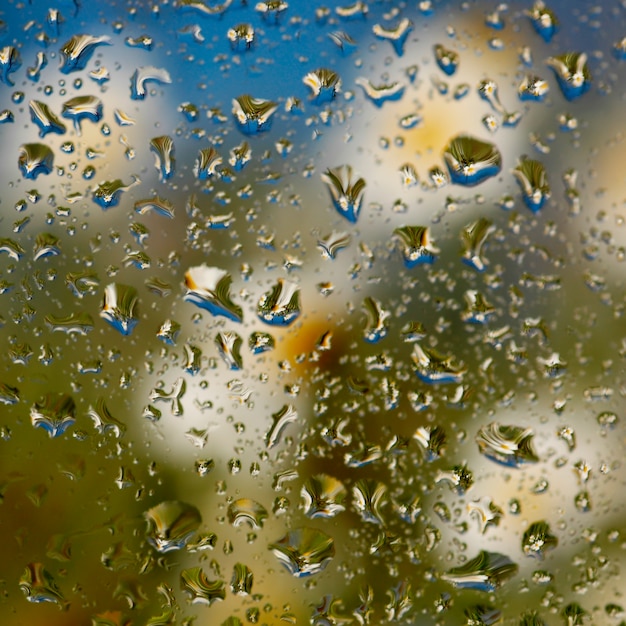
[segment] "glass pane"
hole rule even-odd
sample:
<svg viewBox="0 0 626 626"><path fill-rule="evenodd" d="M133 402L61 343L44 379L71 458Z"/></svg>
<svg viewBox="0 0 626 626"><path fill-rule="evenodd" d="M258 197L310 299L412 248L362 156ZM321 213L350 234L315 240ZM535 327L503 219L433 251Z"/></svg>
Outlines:
<svg viewBox="0 0 626 626"><path fill-rule="evenodd" d="M0 609L6 624L380 624L623 624L624 442L624 175L625 6L616 2L330 2L214 0L6 0L0 9L0 130L3 148L0 237L1 361L0 519L4 532Z"/></svg>

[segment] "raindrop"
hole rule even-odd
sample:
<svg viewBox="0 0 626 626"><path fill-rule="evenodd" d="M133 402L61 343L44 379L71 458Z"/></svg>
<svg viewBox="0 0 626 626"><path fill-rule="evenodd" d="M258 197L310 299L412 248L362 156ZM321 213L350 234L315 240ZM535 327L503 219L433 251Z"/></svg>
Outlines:
<svg viewBox="0 0 626 626"><path fill-rule="evenodd" d="M294 322L299 316L301 312L300 297L300 291L296 283L282 279L279 279L272 289L261 297L257 306L257 314L262 321L270 325L287 326Z"/></svg>
<svg viewBox="0 0 626 626"><path fill-rule="evenodd" d="M518 166L512 171L522 191L522 196L526 205L531 211L535 212L541 209L546 201L550 196L550 187L547 180L547 175L543 164L538 161L523 157Z"/></svg>
<svg viewBox="0 0 626 626"><path fill-rule="evenodd" d="M475 589L487 592L492 592L499 588L504 582L516 574L519 567L505 555L485 551L481 551L478 555L461 566L453 568L446 573L441 575L442 579L452 583L455 587Z"/></svg>
<svg viewBox="0 0 626 626"><path fill-rule="evenodd" d="M56 584L52 576L44 567L42 563L33 562L28 564L19 580L19 586L29 602L36 603L50 602L59 605L61 609L70 606Z"/></svg>
<svg viewBox="0 0 626 626"><path fill-rule="evenodd" d="M330 518L345 510L344 502L347 492L343 484L337 479L326 474L319 474L308 478L301 490L301 496L303 500L303 509L306 516L312 518L320 517L325 518Z"/></svg>
<svg viewBox="0 0 626 626"><path fill-rule="evenodd" d="M328 168L321 178L326 184L331 196L334 205L338 212L350 222L355 223L359 216L363 199L363 195L366 184L364 179L360 177L353 182L352 177L352 168L349 166L344 166L333 169Z"/></svg>
<svg viewBox="0 0 626 626"><path fill-rule="evenodd" d="M459 63L459 55L454 51L446 48L440 44L436 44L433 49L435 56L435 60L438 66L446 75L451 76L457 71Z"/></svg>
<svg viewBox="0 0 626 626"><path fill-rule="evenodd" d="M338 74L332 70L325 68L321 68L314 71L310 72L304 77L303 82L311 91L311 100L318 104L331 101L341 91L341 80Z"/></svg>
<svg viewBox="0 0 626 626"><path fill-rule="evenodd" d="M482 256L482 249L489 235L495 231L495 227L490 219L481 218L480 219L466 226L461 233L461 238L463 246L462 257L463 262L482 273L486 268L487 264L486 260Z"/></svg>
<svg viewBox="0 0 626 626"><path fill-rule="evenodd" d="M263 505L251 499L245 498L241 498L234 501L229 505L227 514L229 522L233 527L238 527L244 524L254 530L261 529L268 515L267 511Z"/></svg>
<svg viewBox="0 0 626 626"><path fill-rule="evenodd" d="M294 577L304 577L318 573L324 569L335 555L334 539L320 530L307 527L290 530L284 537L269 546L277 558Z"/></svg>
<svg viewBox="0 0 626 626"><path fill-rule="evenodd" d="M47 104L36 100L31 100L29 104L30 113L32 122L36 124L40 129L39 136L42 137L49 133L64 134L66 131L66 127L59 119L49 108Z"/></svg>
<svg viewBox="0 0 626 626"><path fill-rule="evenodd" d="M544 520L531 524L525 532L522 538L522 548L525 554L542 560L546 551L553 549L558 545L558 538L551 534L549 525Z"/></svg>
<svg viewBox="0 0 626 626"><path fill-rule="evenodd" d="M402 18L395 27L387 28L379 24L375 24L372 29L375 36L379 39L389 41L392 45L396 53L400 57L403 55L405 42L413 29L413 22L407 18Z"/></svg>
<svg viewBox="0 0 626 626"><path fill-rule="evenodd" d="M218 580L210 581L201 567L192 567L181 571L181 588L189 597L192 604L203 604L209 606L214 602L218 600L224 600L225 596L225 582Z"/></svg>
<svg viewBox="0 0 626 626"><path fill-rule="evenodd" d="M240 131L247 135L254 135L261 132L269 130L271 126L272 117L277 108L277 104L271 101L253 97L249 95L242 95L232 101L233 106L232 111L236 122Z"/></svg>
<svg viewBox="0 0 626 626"><path fill-rule="evenodd" d="M151 139L150 144L150 149L155 155L155 166L160 175L161 182L164 182L173 176L175 163L174 154L174 144L173 139L169 136L165 135Z"/></svg>
<svg viewBox="0 0 626 626"><path fill-rule="evenodd" d="M422 380L429 383L460 383L466 370L464 367L456 364L454 356L445 356L433 349L423 347L416 343L413 350L412 358L417 376Z"/></svg>
<svg viewBox="0 0 626 626"><path fill-rule="evenodd" d="M514 426L503 425L493 422L481 428L476 437L480 452L486 457L505 466L518 468L529 463L535 463L540 461L532 447L532 440L533 434L532 429Z"/></svg>
<svg viewBox="0 0 626 626"><path fill-rule="evenodd" d="M579 97L589 90L591 83L591 76L587 64L587 53L580 53L572 52L566 54L554 57L550 57L546 62L553 70L563 94L567 100L573 100Z"/></svg>
<svg viewBox="0 0 626 626"><path fill-rule="evenodd" d="M0 49L0 81L9 86L13 86L14 82L10 79L9 74L17 70L21 65L21 57L18 49L13 46L5 46Z"/></svg>
<svg viewBox="0 0 626 626"><path fill-rule="evenodd" d="M36 428L41 428L45 430L51 438L60 436L71 426L75 423L75 403L72 397L66 394L47 393L40 401L33 404L30 410L30 416L32 425Z"/></svg>
<svg viewBox="0 0 626 626"><path fill-rule="evenodd" d="M443 154L452 182L466 186L474 186L498 174L501 168L501 156L495 145L474 138L466 135L460 135L450 141Z"/></svg>
<svg viewBox="0 0 626 626"><path fill-rule="evenodd" d="M131 78L131 98L134 100L142 100L147 96L146 83L151 82L159 84L169 84L172 82L169 72L164 69L151 66L143 66L136 69Z"/></svg>
<svg viewBox="0 0 626 626"><path fill-rule="evenodd" d="M184 300L192 303L216 316L223 316L240 323L243 318L243 310L230 300L230 286L232 282L232 277L227 271L219 268L202 265L189 268L185 274L185 282L187 290L184 296Z"/></svg>
<svg viewBox="0 0 626 626"><path fill-rule="evenodd" d="M115 283L111 283L105 287L103 305L100 316L123 335L130 335L138 322L137 309L138 294L135 288L131 286Z"/></svg>
<svg viewBox="0 0 626 626"><path fill-rule="evenodd" d="M86 34L72 36L61 48L62 62L60 67L60 71L65 74L84 69L96 48L101 45L110 45L110 38L106 36L96 37Z"/></svg>
<svg viewBox="0 0 626 626"><path fill-rule="evenodd" d="M372 297L366 297L363 302L363 309L366 314L366 323L363 330L363 336L365 340L370 343L376 343L386 336L388 332L388 325L387 321L390 316L390 312L382 308L381 303Z"/></svg>
<svg viewBox="0 0 626 626"><path fill-rule="evenodd" d="M362 88L364 93L368 100L378 107L382 107L383 104L388 101L396 101L402 98L405 88L403 84L399 82L394 82L386 84L373 85L368 78L360 77L355 80L356 84Z"/></svg>
<svg viewBox="0 0 626 626"><path fill-rule="evenodd" d="M436 258L440 251L434 244L430 236L430 231L428 227L424 226L407 226L397 228L393 231L400 243L405 266L411 268L421 264L432 264Z"/></svg>
<svg viewBox="0 0 626 626"><path fill-rule="evenodd" d="M236 563L233 568L233 572L230 586L233 593L237 595L248 595L251 593L253 582L253 574L246 564Z"/></svg>
<svg viewBox="0 0 626 626"><path fill-rule="evenodd" d="M559 24L555 14L552 10L548 8L542 0L536 0L532 8L527 13L536 31L546 42L550 42L557 30Z"/></svg>
<svg viewBox="0 0 626 626"><path fill-rule="evenodd" d="M41 174L47 175L51 173L53 168L54 156L52 149L48 145L37 143L28 143L20 146L18 158L18 165L24 177L28 179L35 179Z"/></svg>
<svg viewBox="0 0 626 626"><path fill-rule="evenodd" d="M97 123L102 117L103 113L103 105L101 100L95 96L87 95L85 96L77 96L63 103L62 116L73 121L76 132L80 135L81 131L81 122L86 119Z"/></svg>
<svg viewBox="0 0 626 626"><path fill-rule="evenodd" d="M163 553L184 548L197 531L202 521L201 516L196 507L180 501L165 501L146 511L144 515L147 521L147 540L158 552Z"/></svg>
<svg viewBox="0 0 626 626"><path fill-rule="evenodd" d="M243 362L241 354L242 339L237 333L230 331L223 331L216 334L215 342L222 357L229 369L234 370L239 370L243 368Z"/></svg>

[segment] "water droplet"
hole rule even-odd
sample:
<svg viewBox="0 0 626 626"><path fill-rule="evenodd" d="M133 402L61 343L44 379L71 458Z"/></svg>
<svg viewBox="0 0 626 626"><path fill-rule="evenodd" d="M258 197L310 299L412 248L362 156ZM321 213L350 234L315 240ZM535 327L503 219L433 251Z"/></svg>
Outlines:
<svg viewBox="0 0 626 626"><path fill-rule="evenodd" d="M532 523L524 533L522 540L522 548L525 554L542 560L546 551L553 549L558 545L558 538L551 534L549 525L544 521Z"/></svg>
<svg viewBox="0 0 626 626"><path fill-rule="evenodd" d="M13 387L2 382L0 382L0 404L9 405L15 404L19 402L19 390L15 387Z"/></svg>
<svg viewBox="0 0 626 626"><path fill-rule="evenodd" d="M244 524L254 530L261 529L268 515L266 508L259 503L251 499L245 498L241 498L232 502L228 508L228 519L231 525L238 527Z"/></svg>
<svg viewBox="0 0 626 626"><path fill-rule="evenodd" d="M163 553L184 548L197 531L202 521L200 513L195 506L179 501L165 501L150 509L144 515L147 521L147 540L158 552Z"/></svg>
<svg viewBox="0 0 626 626"><path fill-rule="evenodd" d="M189 268L185 274L185 282L187 290L184 296L184 300L208 311L215 316L220 315L240 323L243 319L243 310L230 300L230 286L232 282L232 276L225 270L219 268L202 265Z"/></svg>
<svg viewBox="0 0 626 626"><path fill-rule="evenodd" d="M243 362L241 354L242 339L237 333L230 331L223 331L216 334L215 342L221 355L229 369L234 370L238 370L243 368Z"/></svg>
<svg viewBox="0 0 626 626"><path fill-rule="evenodd" d="M436 44L433 49L435 56L435 60L438 66L446 75L451 76L457 71L459 63L459 56L457 52L446 48L440 44Z"/></svg>
<svg viewBox="0 0 626 626"><path fill-rule="evenodd" d="M462 261L482 273L486 268L487 264L486 260L482 256L482 249L489 235L495 231L495 227L490 219L481 218L480 219L466 226L461 233L461 238L464 249L462 252Z"/></svg>
<svg viewBox="0 0 626 626"><path fill-rule="evenodd" d="M152 49L154 41L152 37L146 34L143 34L135 38L131 37L127 37L124 41L126 46L133 48L139 48L150 51Z"/></svg>
<svg viewBox="0 0 626 626"><path fill-rule="evenodd" d="M62 57L60 71L65 74L84 69L96 48L101 45L110 45L110 38L105 36L96 37L86 34L75 35L63 45L60 50Z"/></svg>
<svg viewBox="0 0 626 626"><path fill-rule="evenodd" d="M295 408L291 405L284 405L280 410L272 415L272 424L265 437L266 445L268 449L278 445L283 432L286 427L297 420L298 414Z"/></svg>
<svg viewBox="0 0 626 626"><path fill-rule="evenodd" d="M460 135L450 141L443 154L452 182L466 186L474 186L498 174L501 168L501 155L495 145L466 135Z"/></svg>
<svg viewBox="0 0 626 626"><path fill-rule="evenodd" d="M30 416L32 425L36 428L42 428L48 433L51 438L60 436L71 426L75 423L75 404L73 398L66 394L47 393L40 401L33 404L30 410Z"/></svg>
<svg viewBox="0 0 626 626"><path fill-rule="evenodd" d="M193 174L200 180L205 180L214 176L217 172L217 167L223 163L222 158L213 147L210 147L200 150L194 164Z"/></svg>
<svg viewBox="0 0 626 626"><path fill-rule="evenodd" d="M231 580L231 589L234 594L242 596L251 594L253 582L253 573L245 564L239 563L235 563Z"/></svg>
<svg viewBox="0 0 626 626"><path fill-rule="evenodd" d="M396 53L399 57L403 56L405 43L409 35L413 29L413 22L407 18L404 18L399 21L395 27L387 28L379 24L375 24L372 29L375 36L379 39L389 41L392 45Z"/></svg>
<svg viewBox="0 0 626 626"><path fill-rule="evenodd" d="M527 13L535 30L546 42L550 42L553 36L556 32L559 24L556 16L552 10L546 6L542 0L536 0L532 8Z"/></svg>
<svg viewBox="0 0 626 626"><path fill-rule="evenodd" d="M131 184L125 185L121 179L118 179L102 182L94 189L92 197L93 201L105 210L113 206L117 206L120 200L121 194L141 182L135 175Z"/></svg>
<svg viewBox="0 0 626 626"><path fill-rule="evenodd" d="M242 95L232 101L232 112L236 122L240 131L247 135L254 135L261 132L269 130L273 116L278 106L275 102L258 98L254 98L249 95Z"/></svg>
<svg viewBox="0 0 626 626"><path fill-rule="evenodd" d="M325 518L330 518L345 510L344 502L347 492L343 484L337 479L326 474L319 474L308 478L301 490L301 494L303 501L303 509L306 516L312 518L320 517Z"/></svg>
<svg viewBox="0 0 626 626"><path fill-rule="evenodd" d="M42 563L31 562L27 565L19 581L19 586L29 602L38 603L48 602L57 604L62 608L67 608L68 604L66 600L56 584L52 576L44 567Z"/></svg>
<svg viewBox="0 0 626 626"><path fill-rule="evenodd" d="M491 498L486 496L481 499L472 501L467 504L467 509L470 515L476 518L478 521L480 531L484 534L489 526L498 526L503 515L503 512L501 508L494 504Z"/></svg>
<svg viewBox="0 0 626 626"><path fill-rule="evenodd" d="M553 69L562 92L566 99L571 101L579 97L589 90L592 78L587 65L587 53L580 53L573 52L547 59L546 64Z"/></svg>
<svg viewBox="0 0 626 626"><path fill-rule="evenodd" d="M404 95L405 85L399 82L385 83L377 85L373 85L368 78L360 77L355 80L356 84L362 88L365 95L369 101L379 108L387 101L397 101Z"/></svg>
<svg viewBox="0 0 626 626"><path fill-rule="evenodd" d="M464 367L455 364L455 360L453 356L445 356L433 349L429 348L424 348L416 343L413 350L412 357L416 373L421 380L430 383L460 383L466 370Z"/></svg>
<svg viewBox="0 0 626 626"><path fill-rule="evenodd" d="M172 219L174 218L174 206L167 200L156 196L152 198L136 201L134 207L135 212L141 215L146 214L150 212L154 212L165 217Z"/></svg>
<svg viewBox="0 0 626 626"><path fill-rule="evenodd" d="M86 312L79 312L62 317L58 317L52 314L46 315L44 319L46 324L52 332L62 332L69 335L74 334L85 335L92 331L94 327L93 318Z"/></svg>
<svg viewBox="0 0 626 626"><path fill-rule="evenodd" d="M441 575L442 579L452 583L455 587L481 590L487 592L492 592L499 588L507 580L518 572L518 566L506 556L498 553L481 551L478 555L461 566L453 568L446 573Z"/></svg>
<svg viewBox="0 0 626 626"><path fill-rule="evenodd" d="M173 176L175 164L174 151L174 144L173 140L170 136L164 135L165 136L154 137L150 142L150 149L155 155L155 166L160 175L161 182L164 182Z"/></svg>
<svg viewBox="0 0 626 626"><path fill-rule="evenodd" d="M102 117L103 111L103 105L101 100L95 96L87 95L85 96L77 96L63 103L62 114L63 117L73 120L75 130L80 136L81 132L81 122L86 119L97 123Z"/></svg>
<svg viewBox="0 0 626 626"><path fill-rule="evenodd" d="M523 157L520 161L519 165L512 171L522 191L522 196L526 205L531 211L535 212L541 209L545 202L550 196L550 187L547 180L547 175L543 164L538 161Z"/></svg>
<svg viewBox="0 0 626 626"><path fill-rule="evenodd" d="M9 238L0 238L0 253L4 253L8 254L10 258L16 261L19 261L25 253L25 251L19 243Z"/></svg>
<svg viewBox="0 0 626 626"><path fill-rule="evenodd" d="M103 306L100 316L123 335L130 335L138 322L137 305L138 297L137 290L131 286L115 283L111 283L105 287Z"/></svg>
<svg viewBox="0 0 626 626"><path fill-rule="evenodd" d="M404 261L406 267L411 268L421 264L432 264L436 258L440 251L434 244L430 236L430 231L428 227L422 226L404 226L406 227L395 228L394 233L400 242Z"/></svg>
<svg viewBox="0 0 626 626"><path fill-rule="evenodd" d="M43 137L50 132L58 134L64 134L66 131L66 127L59 119L49 108L47 104L36 100L31 100L29 106L31 121L39 127L39 136Z"/></svg>
<svg viewBox="0 0 626 626"><path fill-rule="evenodd" d="M18 49L13 46L4 46L0 51L0 81L9 86L13 86L14 82L10 79L9 74L17 70L21 65L21 57Z"/></svg>
<svg viewBox="0 0 626 626"><path fill-rule="evenodd" d="M514 426L503 425L493 422L481 428L477 434L476 439L480 452L486 457L505 466L517 468L529 463L535 463L539 460L532 446L533 429Z"/></svg>
<svg viewBox="0 0 626 626"><path fill-rule="evenodd" d="M311 90L311 100L318 104L325 103L333 100L341 89L341 79L337 73L327 68L321 68L308 73L303 79L303 83Z"/></svg>
<svg viewBox="0 0 626 626"><path fill-rule="evenodd" d="M24 177L28 179L35 179L41 174L47 175L51 173L53 168L54 156L52 149L48 145L37 143L28 143L20 146L18 158L18 165Z"/></svg>
<svg viewBox="0 0 626 626"><path fill-rule="evenodd" d="M518 95L521 101L533 101L542 102L549 92L549 84L544 80L537 76L526 74L519 86L518 91Z"/></svg>
<svg viewBox="0 0 626 626"><path fill-rule="evenodd" d="M388 319L391 315L389 311L383 309L381 303L372 297L366 297L363 302L363 309L366 314L366 323L363 330L363 336L365 340L370 343L376 343L386 336L388 331Z"/></svg>
<svg viewBox="0 0 626 626"><path fill-rule="evenodd" d="M279 278L272 289L261 297L257 306L257 314L262 321L270 325L287 326L294 322L299 316L301 312L300 297L300 291L297 283Z"/></svg>
<svg viewBox="0 0 626 626"><path fill-rule="evenodd" d="M126 430L126 426L112 415L105 403L105 399L101 397L97 399L95 406L91 406L88 412L88 416L93 420L95 429L97 430L99 434L104 434L111 432L118 438L122 437Z"/></svg>
<svg viewBox="0 0 626 626"><path fill-rule="evenodd" d="M157 68L153 66L143 66L136 69L131 78L131 99L136 100L141 100L145 99L147 93L146 88L146 83L151 82L159 84L169 84L172 82L169 72L162 68Z"/></svg>
<svg viewBox="0 0 626 626"><path fill-rule="evenodd" d="M247 23L240 23L227 30L227 37L231 43L232 49L238 51L251 49L255 39L255 32L253 26Z"/></svg>
<svg viewBox="0 0 626 626"><path fill-rule="evenodd" d="M201 567L192 567L181 571L181 588L189 597L192 604L203 604L209 606L214 602L218 600L224 600L226 594L224 581L218 580L210 581Z"/></svg>
<svg viewBox="0 0 626 626"><path fill-rule="evenodd" d="M352 168L349 166L344 166L333 169L328 168L322 176L322 180L326 183L334 205L338 212L350 222L356 223L360 212L363 199L363 195L366 184L364 179L360 177L353 182L352 179Z"/></svg>
<svg viewBox="0 0 626 626"><path fill-rule="evenodd" d="M334 539L320 530L307 527L290 530L284 537L269 546L277 558L294 577L304 577L318 573L324 569L335 555Z"/></svg>

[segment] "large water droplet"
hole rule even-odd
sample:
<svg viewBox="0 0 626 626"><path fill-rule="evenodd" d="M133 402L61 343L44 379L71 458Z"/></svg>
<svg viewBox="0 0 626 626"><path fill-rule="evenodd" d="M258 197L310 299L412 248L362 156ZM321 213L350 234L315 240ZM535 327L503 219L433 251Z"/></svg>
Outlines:
<svg viewBox="0 0 626 626"><path fill-rule="evenodd" d="M84 69L96 48L101 45L110 45L110 38L106 36L100 36L96 37L86 34L72 36L60 49L62 60L60 71L65 74Z"/></svg>
<svg viewBox="0 0 626 626"><path fill-rule="evenodd" d="M200 513L196 507L180 501L165 501L150 509L144 515L148 523L147 534L147 540L157 551L163 553L184 548L197 531L202 521Z"/></svg>
<svg viewBox="0 0 626 626"><path fill-rule="evenodd" d="M114 328L124 335L130 335L139 320L137 310L138 295L136 289L132 286L115 283L111 283L105 287L103 306L99 316L106 321Z"/></svg>
<svg viewBox="0 0 626 626"><path fill-rule="evenodd" d="M423 347L416 343L412 355L412 359L415 366L415 371L419 378L428 383L457 383L461 382L466 368L456 364L453 356L445 356L433 349Z"/></svg>
<svg viewBox="0 0 626 626"><path fill-rule="evenodd" d="M346 509L343 502L347 494L347 491L342 482L335 478L326 474L319 474L308 478L301 490L301 494L303 501L303 508L304 512L307 517L314 518L318 517L327 518L333 517Z"/></svg>
<svg viewBox="0 0 626 626"><path fill-rule="evenodd" d="M551 534L549 525L544 521L539 521L530 525L522 537L522 548L525 554L542 560L546 551L553 549L557 546L558 542L557 537Z"/></svg>
<svg viewBox="0 0 626 626"><path fill-rule="evenodd" d="M443 156L450 174L451 180L455 183L467 186L474 186L498 174L501 168L501 155L495 145L466 135L460 135L451 140L444 151Z"/></svg>
<svg viewBox="0 0 626 626"><path fill-rule="evenodd" d="M46 103L34 100L31 100L29 105L31 121L39 127L39 136L43 137L49 133L62 134L66 133L66 127L61 121L50 109Z"/></svg>
<svg viewBox="0 0 626 626"><path fill-rule="evenodd" d="M322 531L308 527L304 527L289 531L284 537L269 546L277 558L291 574L297 577L303 577L318 573L324 569L335 555L334 539Z"/></svg>
<svg viewBox="0 0 626 626"><path fill-rule="evenodd" d="M518 566L506 556L498 553L481 551L478 555L461 566L453 568L441 576L442 579L452 583L455 587L476 589L488 592L493 592L498 588L508 579L516 574L518 570Z"/></svg>
<svg viewBox="0 0 626 626"><path fill-rule="evenodd" d="M35 179L41 174L50 174L53 168L54 154L51 148L45 144L35 143L28 143L20 146L18 158L18 165L24 177L28 179Z"/></svg>
<svg viewBox="0 0 626 626"><path fill-rule="evenodd" d="M184 300L208 311L215 316L223 316L240 323L243 319L243 312L240 306L233 303L230 298L230 286L232 282L232 276L225 270L219 268L202 265L189 268L185 274L185 282L187 290L184 296Z"/></svg>
<svg viewBox="0 0 626 626"><path fill-rule="evenodd" d="M228 520L235 528L244 524L255 530L261 529L268 515L266 508L262 505L254 500L246 498L241 498L232 502L228 508Z"/></svg>
<svg viewBox="0 0 626 626"><path fill-rule="evenodd" d="M73 121L75 129L80 136L81 128L81 122L86 119L97 123L102 118L103 110L103 105L101 100L94 96L86 95L75 97L63 103L62 116Z"/></svg>
<svg viewBox="0 0 626 626"><path fill-rule="evenodd" d="M520 467L529 463L535 463L539 460L532 446L533 429L514 426L503 425L493 422L481 428L477 434L476 439L480 452L486 457L508 467Z"/></svg>
<svg viewBox="0 0 626 626"><path fill-rule="evenodd" d="M352 168L349 166L344 166L333 169L328 169L322 176L322 180L326 183L334 205L338 212L350 222L355 223L359 216L363 199L363 195L366 184L364 179L360 177L353 182L352 177Z"/></svg>
<svg viewBox="0 0 626 626"><path fill-rule="evenodd" d="M201 567L192 567L181 571L181 588L189 597L192 604L203 604L209 606L214 602L218 600L224 600L226 594L224 581L218 580L213 581L209 580Z"/></svg>
<svg viewBox="0 0 626 626"><path fill-rule="evenodd" d="M271 126L272 118L277 108L277 104L271 101L253 97L249 95L242 95L232 101L233 106L232 111L240 131L247 135L253 135L268 130Z"/></svg>
<svg viewBox="0 0 626 626"><path fill-rule="evenodd" d="M545 202L550 196L550 187L548 183L545 167L538 161L523 157L520 161L519 165L513 170L513 174L518 182L521 189L523 199L527 207L534 212L542 208Z"/></svg>
<svg viewBox="0 0 626 626"><path fill-rule="evenodd" d="M155 155L155 165L160 175L160 180L164 182L173 176L175 164L174 151L174 143L172 138L166 134L162 136L154 137L150 142L150 149Z"/></svg>
<svg viewBox="0 0 626 626"><path fill-rule="evenodd" d="M574 100L590 89L592 79L587 64L587 53L570 52L559 56L549 58L546 62L553 70L563 94L567 100Z"/></svg>
<svg viewBox="0 0 626 626"><path fill-rule="evenodd" d="M300 291L297 283L283 279L279 279L272 289L261 297L257 306L257 314L262 321L270 325L287 326L294 322L299 316L301 312L300 297Z"/></svg>
<svg viewBox="0 0 626 626"><path fill-rule="evenodd" d="M47 393L40 401L34 403L30 410L30 416L32 425L36 428L42 428L47 432L51 438L60 436L71 426L75 423L75 412L76 408L75 403L72 397L66 394Z"/></svg>
<svg viewBox="0 0 626 626"><path fill-rule="evenodd" d="M19 586L29 602L38 603L48 602L57 604L62 608L67 607L68 603L57 586L52 576L44 567L42 563L33 562L28 564L19 581Z"/></svg>

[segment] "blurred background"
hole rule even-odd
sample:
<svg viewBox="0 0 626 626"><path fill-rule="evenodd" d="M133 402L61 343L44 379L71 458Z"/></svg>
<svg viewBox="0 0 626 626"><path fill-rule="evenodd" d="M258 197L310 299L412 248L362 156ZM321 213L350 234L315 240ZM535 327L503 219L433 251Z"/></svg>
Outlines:
<svg viewBox="0 0 626 626"><path fill-rule="evenodd" d="M373 2L227 1L6 0L0 9L0 132L3 148L0 236L0 522L5 540L0 566L0 611L4 624L378 624L622 624L624 617L624 339L624 23L623 2Z"/></svg>

